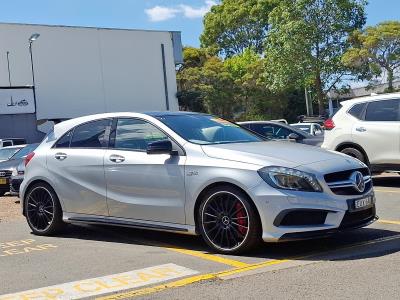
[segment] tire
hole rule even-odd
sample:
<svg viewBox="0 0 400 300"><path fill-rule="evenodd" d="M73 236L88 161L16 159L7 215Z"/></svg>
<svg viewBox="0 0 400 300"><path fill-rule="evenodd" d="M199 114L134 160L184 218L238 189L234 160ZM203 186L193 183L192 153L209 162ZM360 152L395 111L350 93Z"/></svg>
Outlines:
<svg viewBox="0 0 400 300"><path fill-rule="evenodd" d="M197 211L198 228L204 240L211 248L217 252L225 254L241 254L254 248L261 240L261 226L258 214L256 209L247 195L237 188L227 185L213 188L206 192Z"/></svg>
<svg viewBox="0 0 400 300"><path fill-rule="evenodd" d="M4 196L6 192L0 192L0 197Z"/></svg>
<svg viewBox="0 0 400 300"><path fill-rule="evenodd" d="M58 198L51 186L46 183L41 182L36 184L29 188L24 199L24 205L25 213L28 224L35 235L49 236L61 232L64 228L66 224L62 220L62 209Z"/></svg>
<svg viewBox="0 0 400 300"><path fill-rule="evenodd" d="M365 157L363 153L357 149L350 147L346 148L345 148L340 151L342 153L350 156L357 159L366 164L367 164L366 158Z"/></svg>

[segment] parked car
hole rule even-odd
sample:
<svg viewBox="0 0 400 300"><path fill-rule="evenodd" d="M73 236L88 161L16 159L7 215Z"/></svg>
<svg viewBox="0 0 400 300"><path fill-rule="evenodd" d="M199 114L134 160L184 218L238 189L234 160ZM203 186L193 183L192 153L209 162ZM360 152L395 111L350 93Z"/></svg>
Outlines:
<svg viewBox="0 0 400 300"><path fill-rule="evenodd" d="M5 139L0 139L0 148L11 146L18 145L22 145L26 144L26 140L22 138L7 138Z"/></svg>
<svg viewBox="0 0 400 300"><path fill-rule="evenodd" d="M20 145L18 146L9 146L2 148L0 148L0 163L4 161L6 161L10 159L15 153L22 149L25 145Z"/></svg>
<svg viewBox="0 0 400 300"><path fill-rule="evenodd" d="M0 162L0 196L2 196L6 193L10 191L10 178L14 169L24 160L26 156L34 150L39 144L28 144L30 145L19 146L19 150L6 161ZM6 149L7 148L0 149L0 151Z"/></svg>
<svg viewBox="0 0 400 300"><path fill-rule="evenodd" d="M325 138L322 147L326 149L338 151L358 159L368 165L373 172L394 171L400 171L400 118L399 113L400 97L400 93L389 94L364 97L341 102L342 106L336 114L325 122Z"/></svg>
<svg viewBox="0 0 400 300"><path fill-rule="evenodd" d="M214 116L187 112L158 112L146 114L132 113L112 113L88 116L66 121L54 126L54 131L47 136L35 151L26 156L25 177L20 189L21 204L28 223L34 234L41 235L57 234L66 223L89 223L115 225L191 234L200 234L211 248L222 253L239 253L255 247L261 239L265 241L283 241L323 236L347 229L362 227L376 220L374 192L368 168L358 160L318 148L292 143L268 141L235 124Z"/></svg>
<svg viewBox="0 0 400 300"><path fill-rule="evenodd" d="M248 121L246 122L238 122L238 124L265 137L270 139L281 140L288 140L293 141L299 143L311 145L316 146L320 146L323 141L323 136L313 136L303 131L289 125L277 122L269 121Z"/></svg>
<svg viewBox="0 0 400 300"><path fill-rule="evenodd" d="M13 196L19 196L19 192L20 186L24 178L25 168L25 161L21 161L19 165L15 168L13 170L9 182L10 180L10 195Z"/></svg>
<svg viewBox="0 0 400 300"><path fill-rule="evenodd" d="M306 132L311 135L316 136L323 135L324 133L324 131L322 127L317 123L295 123L289 125L291 126Z"/></svg>

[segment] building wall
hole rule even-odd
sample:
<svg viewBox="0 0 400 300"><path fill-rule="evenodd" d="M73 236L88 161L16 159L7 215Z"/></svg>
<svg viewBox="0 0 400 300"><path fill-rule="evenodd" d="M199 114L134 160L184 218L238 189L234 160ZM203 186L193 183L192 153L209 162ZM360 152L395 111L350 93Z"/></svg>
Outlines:
<svg viewBox="0 0 400 300"><path fill-rule="evenodd" d="M0 138L14 137L19 138L25 138L28 143L32 143L41 141L45 134L37 130L36 125L36 118L35 114L19 114L15 115L0 115Z"/></svg>
<svg viewBox="0 0 400 300"><path fill-rule="evenodd" d="M8 85L8 78L6 58L6 52L9 51L12 85L32 85L31 68L28 47L28 40L32 33L39 33L40 37L33 44L33 54L36 85L37 111L37 119L69 118L101 112L166 110L165 92L161 51L161 44L165 44L166 72L170 110L179 110L176 95L176 82L172 40L170 32L125 30L14 24L0 24L0 86ZM10 118L0 114L0 127Z"/></svg>

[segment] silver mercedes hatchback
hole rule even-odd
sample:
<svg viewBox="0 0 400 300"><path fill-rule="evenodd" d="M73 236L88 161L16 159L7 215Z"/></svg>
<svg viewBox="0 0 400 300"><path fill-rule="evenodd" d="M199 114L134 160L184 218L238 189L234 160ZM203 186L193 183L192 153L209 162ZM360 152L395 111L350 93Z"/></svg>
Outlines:
<svg viewBox="0 0 400 300"><path fill-rule="evenodd" d="M69 120L56 125L35 151L27 156L25 178L21 186L20 194L23 213L34 234L41 235L57 234L67 223L87 223L123 226L191 234L200 234L211 248L222 253L241 253L255 247L260 241L271 242L314 238L365 226L376 220L375 201L371 177L367 166L352 157L310 146L278 141L269 141L233 123L211 115L185 112L157 112L153 113L112 113L88 116Z"/></svg>

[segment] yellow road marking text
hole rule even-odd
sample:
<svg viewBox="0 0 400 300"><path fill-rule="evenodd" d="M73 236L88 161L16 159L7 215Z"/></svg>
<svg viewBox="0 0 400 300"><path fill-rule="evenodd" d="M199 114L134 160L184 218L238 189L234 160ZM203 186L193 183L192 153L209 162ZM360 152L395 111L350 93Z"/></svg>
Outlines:
<svg viewBox="0 0 400 300"><path fill-rule="evenodd" d="M12 256L13 255L24 254L33 252L38 251L49 250L47 249L57 248L57 246L52 244L37 244L35 240L33 239L24 239L26 240L21 240L5 242L0 243L0 257Z"/></svg>

